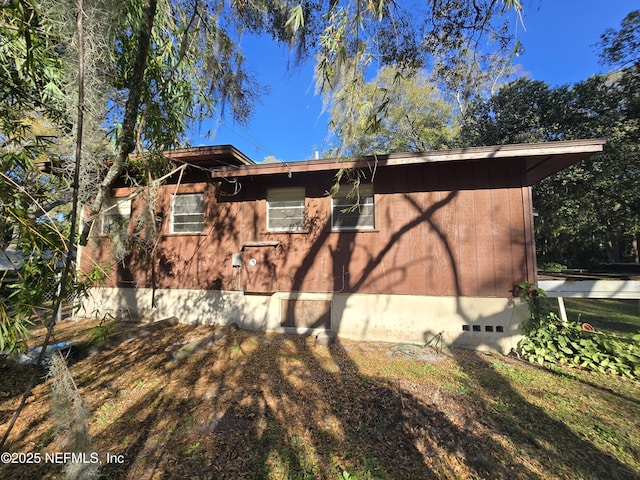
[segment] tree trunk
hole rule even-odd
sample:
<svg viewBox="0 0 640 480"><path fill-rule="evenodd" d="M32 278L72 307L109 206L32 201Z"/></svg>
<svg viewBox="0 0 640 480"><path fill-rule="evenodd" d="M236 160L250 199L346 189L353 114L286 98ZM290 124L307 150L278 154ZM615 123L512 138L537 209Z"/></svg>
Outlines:
<svg viewBox="0 0 640 480"><path fill-rule="evenodd" d="M620 246L619 237L612 233L606 243L606 251L609 263L615 263L620 262Z"/></svg>
<svg viewBox="0 0 640 480"><path fill-rule="evenodd" d="M135 132L142 94L143 84L150 43L151 34L157 9L157 0L146 0L139 32L138 33L138 48L133 70L128 87L129 94L126 102L118 153L102 182L88 214L88 221L84 224L82 233L79 241L80 245L86 245L91 228L97 216L101 211L104 200L108 197L110 188L122 172L128 156L135 149Z"/></svg>

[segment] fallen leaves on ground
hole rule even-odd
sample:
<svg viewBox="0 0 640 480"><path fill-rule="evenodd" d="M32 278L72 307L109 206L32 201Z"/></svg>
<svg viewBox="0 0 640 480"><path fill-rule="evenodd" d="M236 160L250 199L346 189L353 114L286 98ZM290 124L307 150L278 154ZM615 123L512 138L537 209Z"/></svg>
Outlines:
<svg viewBox="0 0 640 480"><path fill-rule="evenodd" d="M79 391L91 409L90 432L93 439L92 451L100 455L102 479L246 478L408 478L595 478L602 473L615 473L618 478L638 478L639 450L627 452L637 463L630 465L584 438L534 402L504 374L511 368L537 379L539 369L508 358L465 351L420 349L396 355L389 344L339 340L330 348L315 346L313 337L261 333L217 327L180 325L138 331L136 336L114 335L133 326L114 322L112 338L120 339L110 346L82 350L82 355L70 358L70 370ZM58 452L62 450L49 412L50 380L42 380L33 392L9 439L10 452ZM1 363L0 434L4 431L22 393L21 388L34 368ZM0 465L0 477L5 479L62 478L62 464ZM56 342L87 340L95 323L66 321L56 327ZM106 463L106 453L123 462Z"/></svg>

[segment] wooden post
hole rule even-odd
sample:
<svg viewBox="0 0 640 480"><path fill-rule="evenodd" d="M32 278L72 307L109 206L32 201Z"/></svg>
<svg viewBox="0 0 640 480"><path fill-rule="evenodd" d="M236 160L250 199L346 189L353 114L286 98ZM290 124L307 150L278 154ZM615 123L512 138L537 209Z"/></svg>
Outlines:
<svg viewBox="0 0 640 480"><path fill-rule="evenodd" d="M568 321L565 307L563 297L557 297L558 299L558 303L560 314L561 319L563 323L567 323L567 321Z"/></svg>

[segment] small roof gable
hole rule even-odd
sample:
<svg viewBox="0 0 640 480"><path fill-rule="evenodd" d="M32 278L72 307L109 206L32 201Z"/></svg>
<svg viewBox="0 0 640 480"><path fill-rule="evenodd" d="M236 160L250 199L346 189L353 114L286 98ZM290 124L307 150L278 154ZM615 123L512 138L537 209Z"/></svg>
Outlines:
<svg viewBox="0 0 640 480"><path fill-rule="evenodd" d="M177 149L164 153L167 158L206 168L217 167L227 167L231 168L248 165L256 165L256 163L243 153L231 145L218 145L214 146L206 146Z"/></svg>
<svg viewBox="0 0 640 480"><path fill-rule="evenodd" d="M398 153L363 157L358 159L331 158L325 159L263 164L249 163L233 165L229 164L218 164L218 168L212 168L212 177L233 177L287 174L337 170L341 168L363 168L376 161L376 168L443 162L477 161L504 158L524 161L524 170L523 181L525 185L530 185L602 151L606 142L602 139L590 139L529 144L504 145L433 151L414 153ZM195 155L188 158L180 158L186 162L205 166Z"/></svg>

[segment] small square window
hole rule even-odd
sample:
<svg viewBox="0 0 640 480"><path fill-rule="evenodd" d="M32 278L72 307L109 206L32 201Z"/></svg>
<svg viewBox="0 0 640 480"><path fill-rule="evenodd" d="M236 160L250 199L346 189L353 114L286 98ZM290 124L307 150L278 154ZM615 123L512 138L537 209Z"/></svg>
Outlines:
<svg viewBox="0 0 640 480"><path fill-rule="evenodd" d="M267 195L267 230L276 231L299 231L305 229L305 191L304 187L297 187L293 188L273 188L268 190Z"/></svg>
<svg viewBox="0 0 640 480"><path fill-rule="evenodd" d="M375 229L375 218L374 197L372 184L364 184L356 187L349 185L341 185L336 193L332 198L332 228L342 230Z"/></svg>
<svg viewBox="0 0 640 480"><path fill-rule="evenodd" d="M204 228L204 193L198 193L194 194L184 194L174 195L172 201L172 233L201 233Z"/></svg>
<svg viewBox="0 0 640 480"><path fill-rule="evenodd" d="M101 234L105 235L122 234L127 234L131 209L131 200L128 198L112 198L107 198L102 212L101 225Z"/></svg>

